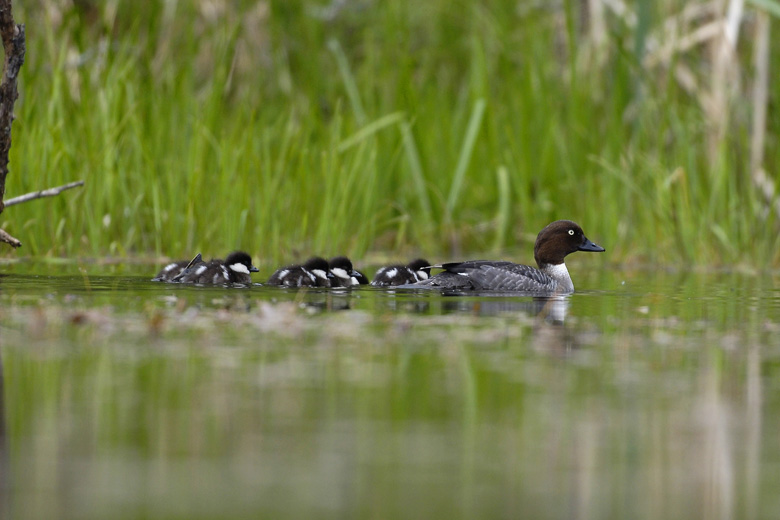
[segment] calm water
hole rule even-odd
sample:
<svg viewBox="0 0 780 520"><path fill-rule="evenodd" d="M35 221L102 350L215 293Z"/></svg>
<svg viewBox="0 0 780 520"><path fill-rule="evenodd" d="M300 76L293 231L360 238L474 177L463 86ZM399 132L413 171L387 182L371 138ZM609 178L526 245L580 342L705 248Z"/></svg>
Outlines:
<svg viewBox="0 0 780 520"><path fill-rule="evenodd" d="M0 339L3 372L2 505L17 518L334 518L565 518L570 519L779 518L780 506L780 278L767 275L678 273L652 270L589 273L585 262L570 267L579 292L567 299L546 302L525 297L459 297L371 290L302 293L269 288L225 289L150 283L154 268L13 264L0 267Z"/></svg>

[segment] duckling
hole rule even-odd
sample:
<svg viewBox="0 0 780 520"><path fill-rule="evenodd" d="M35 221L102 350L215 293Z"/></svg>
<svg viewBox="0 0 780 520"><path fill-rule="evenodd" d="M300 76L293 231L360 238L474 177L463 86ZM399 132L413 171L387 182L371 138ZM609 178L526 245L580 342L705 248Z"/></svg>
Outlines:
<svg viewBox="0 0 780 520"><path fill-rule="evenodd" d="M430 263L424 259L418 258L410 262L406 265L393 265L382 267L377 271L371 284L373 286L396 286L415 283L426 280L430 277Z"/></svg>
<svg viewBox="0 0 780 520"><path fill-rule="evenodd" d="M329 259L329 268L330 272L333 276L331 279L331 287L349 287L368 283L367 277L362 273L354 269L351 261L346 256L339 256Z"/></svg>
<svg viewBox="0 0 780 520"><path fill-rule="evenodd" d="M156 282L170 282L184 271L191 262L190 260L182 260L174 262L168 264L162 268L155 278L150 281Z"/></svg>
<svg viewBox="0 0 780 520"><path fill-rule="evenodd" d="M266 283L268 285L273 285L287 287L330 287L333 275L330 272L328 263L324 258L318 257L312 257L302 265L298 264L290 265L279 269L273 273Z"/></svg>
<svg viewBox="0 0 780 520"><path fill-rule="evenodd" d="M170 280L174 282L185 283L214 284L241 284L248 285L252 282L250 273L260 271L252 263L250 255L242 251L237 251L229 254L224 261L219 259L213 259L208 262L203 262L199 253L180 273Z"/></svg>

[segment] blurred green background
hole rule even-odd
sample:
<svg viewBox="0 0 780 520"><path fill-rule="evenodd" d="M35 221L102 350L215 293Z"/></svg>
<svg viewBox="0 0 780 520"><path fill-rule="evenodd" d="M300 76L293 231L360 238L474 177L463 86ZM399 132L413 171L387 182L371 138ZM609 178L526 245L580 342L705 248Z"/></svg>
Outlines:
<svg viewBox="0 0 780 520"><path fill-rule="evenodd" d="M7 197L84 178L86 187L49 199L8 208L0 217L0 226L24 242L22 250L0 249L0 255L179 257L201 251L208 257L241 247L260 259L281 263L312 254L346 253L358 259L426 254L434 261L467 254L513 255L527 262L535 233L551 220L565 217L580 222L589 237L608 248L603 262L771 266L780 263L779 203L771 188L780 168L779 68L780 44L777 27L780 1L754 0L738 13L728 13L725 2L652 1L412 0L148 1L31 0L14 3L16 21L27 26L27 54L19 87Z"/></svg>

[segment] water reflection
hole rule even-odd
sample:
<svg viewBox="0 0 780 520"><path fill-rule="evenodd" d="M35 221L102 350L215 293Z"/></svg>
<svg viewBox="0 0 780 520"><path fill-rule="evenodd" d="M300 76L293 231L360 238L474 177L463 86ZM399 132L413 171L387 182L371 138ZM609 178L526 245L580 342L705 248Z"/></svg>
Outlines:
<svg viewBox="0 0 780 520"><path fill-rule="evenodd" d="M8 500L7 447L12 447L14 504L21 518L343 518L370 516L385 518L777 518L780 508L771 491L778 480L780 412L779 294L769 283L750 278L719 280L692 277L682 285L670 275L654 284L642 280L609 279L588 285L606 289L562 298L533 298L526 296L418 294L369 289L322 291L155 286L144 279L69 279L5 276L0 294L0 381L5 367L6 386L0 385L0 461L0 501ZM148 323L162 316L156 337Z"/></svg>
<svg viewBox="0 0 780 520"><path fill-rule="evenodd" d="M352 290L348 288L326 289L313 289L303 288L290 291L302 300L302 305L308 309L314 311L325 311L329 312L340 311L346 311L353 308L353 300L355 297ZM271 288L271 290L280 290L277 288Z"/></svg>
<svg viewBox="0 0 780 520"><path fill-rule="evenodd" d="M263 292L264 296L272 296L271 300L297 300L302 306L321 311L338 311L363 308L367 303L372 303L375 310L427 315L448 314L466 314L476 316L497 316L505 314L520 314L525 316L538 318L552 324L564 324L571 305L569 296L531 297L524 293L515 294L505 293L443 293L435 291L397 291L393 289L379 288L294 290L273 288L261 288L271 292Z"/></svg>
<svg viewBox="0 0 780 520"><path fill-rule="evenodd" d="M6 423L5 395L4 374L2 358L0 354L0 518L8 518L9 509L10 491L9 459Z"/></svg>
<svg viewBox="0 0 780 520"><path fill-rule="evenodd" d="M445 298L443 305L444 310L448 312L461 312L479 316L496 316L501 314L520 313L533 317L538 317L550 323L563 324L570 306L569 296L541 297L534 297L530 300L510 297L501 295L490 297L482 297L476 300L471 298L467 299Z"/></svg>

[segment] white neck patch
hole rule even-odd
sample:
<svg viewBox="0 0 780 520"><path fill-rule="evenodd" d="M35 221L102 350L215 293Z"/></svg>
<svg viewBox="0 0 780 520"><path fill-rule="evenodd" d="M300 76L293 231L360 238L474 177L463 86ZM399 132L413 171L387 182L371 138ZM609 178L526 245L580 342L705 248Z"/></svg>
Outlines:
<svg viewBox="0 0 780 520"><path fill-rule="evenodd" d="M313 269L311 272L316 276L322 279L327 279L327 275L325 272L325 271L318 269Z"/></svg>
<svg viewBox="0 0 780 520"><path fill-rule="evenodd" d="M558 290L565 292L574 292L574 286L565 263L555 265L549 264L544 266L541 270L552 278L558 282Z"/></svg>
<svg viewBox="0 0 780 520"><path fill-rule="evenodd" d="M249 271L247 267L243 264L239 263L236 263L229 266L231 270L235 271L236 272L245 274L249 274Z"/></svg>
<svg viewBox="0 0 780 520"><path fill-rule="evenodd" d="M415 272L415 273L419 280L427 280L429 277L427 272L422 270L419 270Z"/></svg>
<svg viewBox="0 0 780 520"><path fill-rule="evenodd" d="M350 277L346 270L345 270L341 268L332 268L331 271L334 275L338 277L344 279L346 279L351 278Z"/></svg>

